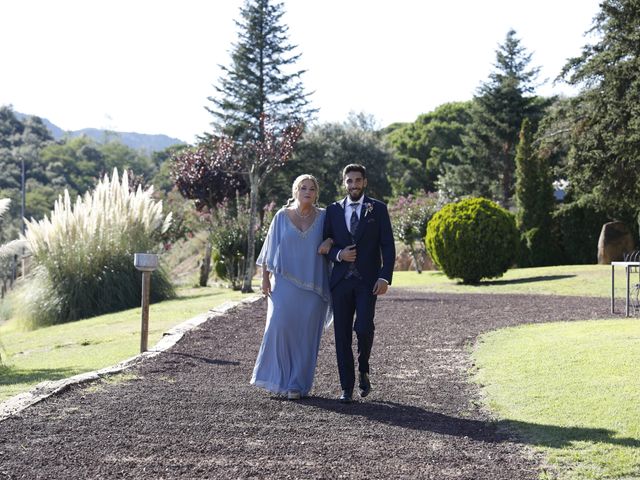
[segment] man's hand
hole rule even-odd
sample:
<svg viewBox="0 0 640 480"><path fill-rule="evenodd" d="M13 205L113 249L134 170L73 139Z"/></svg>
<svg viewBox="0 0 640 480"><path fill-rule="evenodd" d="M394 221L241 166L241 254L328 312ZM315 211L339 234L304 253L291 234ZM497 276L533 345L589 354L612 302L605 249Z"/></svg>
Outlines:
<svg viewBox="0 0 640 480"><path fill-rule="evenodd" d="M340 255L340 260L344 262L351 262L349 263L355 262L356 258L356 247L355 245L351 245L341 250Z"/></svg>
<svg viewBox="0 0 640 480"><path fill-rule="evenodd" d="M386 293L388 289L388 283L382 279L378 279L374 286L373 290L373 294L376 295L382 295Z"/></svg>

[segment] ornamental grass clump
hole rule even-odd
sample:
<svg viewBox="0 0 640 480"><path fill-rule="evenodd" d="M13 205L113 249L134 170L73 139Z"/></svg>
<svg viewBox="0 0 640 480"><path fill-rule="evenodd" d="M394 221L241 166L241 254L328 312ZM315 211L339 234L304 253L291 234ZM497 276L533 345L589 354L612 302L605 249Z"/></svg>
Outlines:
<svg viewBox="0 0 640 480"><path fill-rule="evenodd" d="M136 191L130 191L127 172L119 179L117 168L110 179L106 174L94 190L79 198L72 204L68 191L56 201L50 219L46 217L40 221L26 221L27 229L24 238L31 253L34 269L21 294L21 317L31 327L61 323L133 307L141 304L141 275L133 265L134 252L152 252L159 243L161 234L167 230L171 222L171 214L163 215L161 201L155 202L152 198L153 188L143 190L139 185ZM151 288L151 301L158 301L176 296L165 271L160 269L152 273Z"/></svg>
<svg viewBox="0 0 640 480"><path fill-rule="evenodd" d="M471 198L447 205L434 215L428 224L425 242L429 254L439 268L450 278L460 278L465 283L478 283L481 279L500 277L511 267L516 257L519 238L513 215L493 202L483 198Z"/></svg>

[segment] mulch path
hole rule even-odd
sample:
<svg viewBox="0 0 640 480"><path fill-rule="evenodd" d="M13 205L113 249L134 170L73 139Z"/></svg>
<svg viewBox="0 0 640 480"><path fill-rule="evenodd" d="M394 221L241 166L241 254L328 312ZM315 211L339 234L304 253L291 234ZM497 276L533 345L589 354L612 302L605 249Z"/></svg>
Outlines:
<svg viewBox="0 0 640 480"><path fill-rule="evenodd" d="M104 381L77 386L52 397L0 423L0 479L77 479L100 478L168 479L251 478L312 478L537 479L544 460L492 419L481 407L478 387L469 382L469 346L480 333L510 325L535 322L610 317L607 299L514 295L455 295L393 289L378 301L376 337L372 357L372 394L366 399L347 406L335 401L339 393L332 330L323 336L314 389L311 397L294 403L248 385L262 335L266 311L264 300L231 311L188 333L174 348L129 370L120 381Z"/></svg>

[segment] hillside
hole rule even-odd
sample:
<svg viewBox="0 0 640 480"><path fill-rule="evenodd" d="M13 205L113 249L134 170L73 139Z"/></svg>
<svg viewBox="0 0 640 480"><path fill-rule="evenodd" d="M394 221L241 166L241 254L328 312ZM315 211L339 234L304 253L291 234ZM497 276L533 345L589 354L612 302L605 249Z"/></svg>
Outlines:
<svg viewBox="0 0 640 480"><path fill-rule="evenodd" d="M78 130L66 131L45 118L40 117L53 136L54 140L60 140L66 136L73 137L86 136L94 140L99 143L104 143L107 141L117 139L129 147L149 153L163 150L170 146L178 144L184 144L184 141L161 134L145 134L133 132L120 132L108 130L92 128L86 128ZM16 117L22 120L27 117L32 115L15 112Z"/></svg>

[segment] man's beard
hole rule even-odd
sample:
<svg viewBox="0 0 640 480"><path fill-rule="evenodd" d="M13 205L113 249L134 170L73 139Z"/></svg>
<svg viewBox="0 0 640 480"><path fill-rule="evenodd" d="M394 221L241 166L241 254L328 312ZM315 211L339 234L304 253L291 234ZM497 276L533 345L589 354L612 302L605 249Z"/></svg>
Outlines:
<svg viewBox="0 0 640 480"><path fill-rule="evenodd" d="M356 197L352 192L349 192L349 198L352 202L356 202L359 201L362 196L363 196L364 192L363 190L360 190Z"/></svg>

